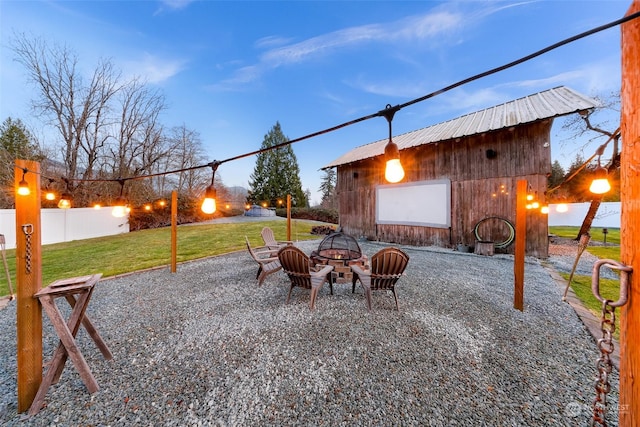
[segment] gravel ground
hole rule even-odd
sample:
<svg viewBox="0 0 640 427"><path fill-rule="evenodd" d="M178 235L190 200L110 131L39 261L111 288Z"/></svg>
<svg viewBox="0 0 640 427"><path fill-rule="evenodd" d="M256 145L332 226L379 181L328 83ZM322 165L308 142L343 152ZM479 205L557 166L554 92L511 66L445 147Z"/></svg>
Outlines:
<svg viewBox="0 0 640 427"><path fill-rule="evenodd" d="M289 284L284 272L269 276L262 287L255 285L256 264L245 251L179 265L175 275L165 268L99 281L88 311L115 358L107 362L82 328L78 335L79 345L101 389L91 396L69 361L59 383L48 389L45 407L33 418L16 412L16 370L15 300L0 312L0 425L21 426L250 426L318 425L407 426L587 426L590 420L598 353L595 342L571 307L561 301L563 287L550 276L549 267L566 272L573 264L576 249L552 254L548 260L527 259L525 270L525 311L513 310L513 257L508 255L482 256L437 248L403 247L411 258L405 275L398 284L400 311L396 311L392 294L374 292L372 312L368 312L361 287L352 295L350 285L336 285L332 296L326 285L320 292L313 312L308 309L309 292L296 289L288 306L284 304ZM606 422L617 426L618 373L614 369ZM58 341L45 315L43 340L45 360L51 355ZM360 246L369 257L384 245L362 241ZM298 243L308 254L319 241ZM589 257L584 255L579 270L590 272Z"/></svg>

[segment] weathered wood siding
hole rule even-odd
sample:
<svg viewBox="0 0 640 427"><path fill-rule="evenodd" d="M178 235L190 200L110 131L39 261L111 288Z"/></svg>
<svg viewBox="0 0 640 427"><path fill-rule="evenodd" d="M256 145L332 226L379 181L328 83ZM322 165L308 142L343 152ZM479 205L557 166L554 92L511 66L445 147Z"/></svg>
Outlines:
<svg viewBox="0 0 640 427"><path fill-rule="evenodd" d="M550 134L552 119L460 139L428 144L401 151L400 155L406 174L403 183L448 178L451 182L451 229L417 226L375 224L376 200L376 185L385 184L383 158L370 159L338 167L337 174L337 189L340 211L340 223L346 233L356 236L393 243L425 246L430 245L450 247L463 243L471 246L475 244L474 228L478 222L489 217L503 218L515 225L515 194L516 184L519 179L526 179L542 203L546 186L546 177L551 171ZM527 218L527 254L543 258L548 257L548 235L547 218L537 210L531 210ZM486 220L478 229L481 240L504 241L511 231L503 220ZM513 244L505 249L495 251L513 253ZM497 154L492 158L486 153L491 149Z"/></svg>

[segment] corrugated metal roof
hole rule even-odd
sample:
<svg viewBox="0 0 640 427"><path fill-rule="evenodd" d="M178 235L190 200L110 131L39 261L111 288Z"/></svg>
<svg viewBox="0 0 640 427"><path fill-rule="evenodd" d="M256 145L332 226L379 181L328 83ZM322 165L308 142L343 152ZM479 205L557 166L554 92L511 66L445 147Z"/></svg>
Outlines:
<svg viewBox="0 0 640 427"><path fill-rule="evenodd" d="M512 127L518 125L561 116L596 107L598 103L593 99L564 86L561 86L469 114L438 124L392 137L400 150L427 144L479 134L486 132ZM388 138L355 148L322 168L323 169L334 167L382 155Z"/></svg>

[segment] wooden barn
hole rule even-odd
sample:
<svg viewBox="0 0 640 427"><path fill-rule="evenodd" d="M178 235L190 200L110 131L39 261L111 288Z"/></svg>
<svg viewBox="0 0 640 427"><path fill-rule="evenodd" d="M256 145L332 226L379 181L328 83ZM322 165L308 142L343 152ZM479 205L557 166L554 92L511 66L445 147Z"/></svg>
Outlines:
<svg viewBox="0 0 640 427"><path fill-rule="evenodd" d="M597 102L565 86L551 89L476 112L445 122L393 137L399 149L405 176L400 183L388 184L384 177L384 150L389 138L355 148L322 168L336 168L340 223L344 232L353 236L379 241L420 246L437 246L453 248L475 247L478 242L493 242L496 253L514 253L516 198L516 185L519 180L527 180L531 194L543 205L548 175L551 171L551 129L554 118L594 108ZM526 254L542 258L548 257L548 232L547 217L538 209L530 209L527 215Z"/></svg>

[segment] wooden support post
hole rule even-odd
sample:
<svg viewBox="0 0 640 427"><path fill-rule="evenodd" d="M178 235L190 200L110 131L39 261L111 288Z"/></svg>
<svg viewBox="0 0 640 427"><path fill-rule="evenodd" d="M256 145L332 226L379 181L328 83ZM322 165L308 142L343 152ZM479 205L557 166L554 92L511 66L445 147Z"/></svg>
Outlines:
<svg viewBox="0 0 640 427"><path fill-rule="evenodd" d="M528 184L527 180L517 180L516 201L515 247L514 264L514 308L523 311L524 307L524 263L526 244L526 209Z"/></svg>
<svg viewBox="0 0 640 427"><path fill-rule="evenodd" d="M633 268L629 283L629 299L627 304L621 308L620 325L620 372L619 425L623 427L634 427L640 425L640 253L637 248L640 237L640 157L640 19L634 19L621 25L622 73L621 99L622 103L621 130L622 137L621 176L621 262ZM640 0L634 0L627 14L640 12Z"/></svg>
<svg viewBox="0 0 640 427"><path fill-rule="evenodd" d="M40 179L40 167L38 162L21 160L16 160L15 175L16 239L16 263L17 299L16 303L17 315L17 382L18 412L23 412L29 409L42 380L42 310L39 301L33 296L42 288L41 259ZM17 190L25 168L29 171L23 177L29 183L30 195L18 195Z"/></svg>
<svg viewBox="0 0 640 427"><path fill-rule="evenodd" d="M177 213L178 209L177 192L178 191L174 190L171 197L171 268L171 272L174 273L177 271Z"/></svg>
<svg viewBox="0 0 640 427"><path fill-rule="evenodd" d="M289 193L287 196L287 241L292 241L291 236L291 196Z"/></svg>

